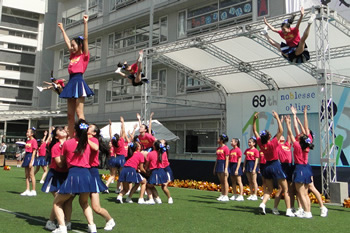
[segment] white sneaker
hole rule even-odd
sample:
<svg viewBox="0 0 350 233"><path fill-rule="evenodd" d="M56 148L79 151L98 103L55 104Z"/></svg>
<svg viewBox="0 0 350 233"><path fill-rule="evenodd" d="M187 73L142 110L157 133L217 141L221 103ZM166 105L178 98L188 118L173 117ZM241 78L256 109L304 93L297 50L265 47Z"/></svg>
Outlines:
<svg viewBox="0 0 350 233"><path fill-rule="evenodd" d="M56 229L56 225L53 221L49 220L46 222L45 229L52 231Z"/></svg>
<svg viewBox="0 0 350 233"><path fill-rule="evenodd" d="M127 197L125 201L127 203L133 203L132 199L129 197Z"/></svg>
<svg viewBox="0 0 350 233"><path fill-rule="evenodd" d="M173 200L171 196L168 200L168 204L173 204Z"/></svg>
<svg viewBox="0 0 350 233"><path fill-rule="evenodd" d="M311 14L309 21L308 19L308 24L312 24L314 21L316 17L316 15L315 14Z"/></svg>
<svg viewBox="0 0 350 233"><path fill-rule="evenodd" d="M304 214L303 218L309 218L307 219L312 218L312 213L310 212L304 212Z"/></svg>
<svg viewBox="0 0 350 233"><path fill-rule="evenodd" d="M320 208L321 212L320 216L323 217L327 217L328 211L328 209L324 206Z"/></svg>
<svg viewBox="0 0 350 233"><path fill-rule="evenodd" d="M38 89L41 93L43 91L43 87L37 86Z"/></svg>
<svg viewBox="0 0 350 233"><path fill-rule="evenodd" d="M19 195L24 196L30 196L28 195L32 192L30 190L26 190Z"/></svg>
<svg viewBox="0 0 350 233"><path fill-rule="evenodd" d="M119 194L121 190L117 188L115 191L116 194Z"/></svg>
<svg viewBox="0 0 350 233"><path fill-rule="evenodd" d="M272 211L273 214L276 215L280 215L280 213L277 208L273 208Z"/></svg>
<svg viewBox="0 0 350 233"><path fill-rule="evenodd" d="M109 194L109 190L107 189L102 192L102 193L107 194Z"/></svg>
<svg viewBox="0 0 350 233"><path fill-rule="evenodd" d="M130 189L129 191L124 195L129 195L130 193Z"/></svg>
<svg viewBox="0 0 350 233"><path fill-rule="evenodd" d="M248 200L252 200L252 196L254 195L249 195L247 199Z"/></svg>
<svg viewBox="0 0 350 233"><path fill-rule="evenodd" d="M228 202L229 200L228 196L226 195L222 197L221 201L224 202Z"/></svg>
<svg viewBox="0 0 350 233"><path fill-rule="evenodd" d="M97 229L95 224L91 225L88 224L88 232L91 233L97 233Z"/></svg>
<svg viewBox="0 0 350 233"><path fill-rule="evenodd" d="M240 195L234 200L239 201L244 201L244 197L241 195Z"/></svg>
<svg viewBox="0 0 350 233"><path fill-rule="evenodd" d="M115 71L115 73L121 73L121 67L118 67Z"/></svg>
<svg viewBox="0 0 350 233"><path fill-rule="evenodd" d="M68 231L70 231L72 228L72 223L70 222L66 222L66 226Z"/></svg>
<svg viewBox="0 0 350 233"><path fill-rule="evenodd" d="M251 199L249 200L256 201L258 200L257 195L252 195Z"/></svg>
<svg viewBox="0 0 350 233"><path fill-rule="evenodd" d="M261 195L260 200L263 200L264 196L262 196Z"/></svg>
<svg viewBox="0 0 350 233"><path fill-rule="evenodd" d="M31 190L27 196L37 196L37 192L35 190Z"/></svg>
<svg viewBox="0 0 350 233"><path fill-rule="evenodd" d="M67 233L67 227L65 226L58 225L60 226L51 232L54 233Z"/></svg>
<svg viewBox="0 0 350 233"><path fill-rule="evenodd" d="M122 204L123 204L122 196L120 195L118 195L116 199L116 202Z"/></svg>
<svg viewBox="0 0 350 233"><path fill-rule="evenodd" d="M223 197L223 195L221 195L216 199L219 201L221 201Z"/></svg>
<svg viewBox="0 0 350 233"><path fill-rule="evenodd" d="M259 210L260 214L266 215L265 206L267 206L263 203L262 202L259 206Z"/></svg>
<svg viewBox="0 0 350 233"><path fill-rule="evenodd" d="M237 198L237 195L235 194L229 199L233 201Z"/></svg>
<svg viewBox="0 0 350 233"><path fill-rule="evenodd" d="M41 184L44 184L44 181L42 180L41 179L39 183Z"/></svg>
<svg viewBox="0 0 350 233"><path fill-rule="evenodd" d="M139 53L139 55L138 62L142 62L143 58L143 52L142 49Z"/></svg>
<svg viewBox="0 0 350 233"><path fill-rule="evenodd" d="M300 208L295 212L295 216L300 217L298 218L303 218L304 214L304 210L301 208Z"/></svg>
<svg viewBox="0 0 350 233"><path fill-rule="evenodd" d="M111 219L105 223L107 224L105 225L104 230L109 231L111 231L114 227L116 225L114 219Z"/></svg>
<svg viewBox="0 0 350 233"><path fill-rule="evenodd" d="M152 199L154 198L150 199L144 202L147 204L150 205L154 205L155 203L154 199Z"/></svg>
<svg viewBox="0 0 350 233"><path fill-rule="evenodd" d="M260 32L262 35L267 35L268 34L267 30L268 32L268 26L263 27L265 28Z"/></svg>
<svg viewBox="0 0 350 233"><path fill-rule="evenodd" d="M161 201L160 197L158 197L154 199L155 201L155 203L160 204L162 204L162 199Z"/></svg>
<svg viewBox="0 0 350 233"><path fill-rule="evenodd" d="M293 213L291 208L290 208L286 210L286 216L291 217L295 217L295 214ZM278 211L278 210L277 209L277 211Z"/></svg>
<svg viewBox="0 0 350 233"><path fill-rule="evenodd" d="M144 199L145 198L139 198L138 200L138 204L147 204Z"/></svg>

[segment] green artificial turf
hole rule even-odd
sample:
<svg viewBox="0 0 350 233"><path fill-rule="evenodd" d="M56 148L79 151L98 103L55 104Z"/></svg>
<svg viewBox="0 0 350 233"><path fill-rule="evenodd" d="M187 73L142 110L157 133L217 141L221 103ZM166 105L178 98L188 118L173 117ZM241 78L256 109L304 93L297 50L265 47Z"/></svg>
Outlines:
<svg viewBox="0 0 350 233"><path fill-rule="evenodd" d="M107 209L111 215L116 221L117 225L112 232L150 232L154 233L189 232L292 232L349 232L349 224L350 210L339 206L327 206L329 213L327 218L320 217L319 205L312 204L313 219L288 218L284 216L286 207L282 201L279 208L282 215L276 216L271 214L273 199L267 203L267 216L258 215L258 206L260 201L229 202L225 203L216 201L219 193L215 192L176 188L169 188L174 200L174 205L169 205L163 192L158 188L163 204L150 206L137 204L138 192L133 196L134 204L115 204L116 195L114 192L115 184L111 184L111 193L100 195L101 206ZM40 191L42 185L37 183L38 197L23 197L18 195L25 190L24 169L13 167L10 171L4 171L1 167L0 174L0 233L17 232L21 233L48 232L43 228L48 218L52 204L53 198L51 194L45 194ZM72 228L77 231L86 232L87 223L78 202L78 197L73 201ZM104 232L103 228L105 223L103 218L94 213L94 219L99 232ZM42 170L37 175L37 180L41 178ZM16 213L16 214L5 212L4 209ZM103 169L100 173L109 173Z"/></svg>

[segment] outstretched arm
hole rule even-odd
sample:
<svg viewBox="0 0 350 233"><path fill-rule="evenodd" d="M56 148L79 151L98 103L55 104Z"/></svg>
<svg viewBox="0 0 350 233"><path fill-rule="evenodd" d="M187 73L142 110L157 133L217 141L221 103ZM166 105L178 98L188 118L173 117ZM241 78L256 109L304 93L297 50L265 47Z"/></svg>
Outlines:
<svg viewBox="0 0 350 233"><path fill-rule="evenodd" d="M293 143L296 141L294 136L292 132L291 125L291 119L289 115L286 115L285 118L287 129L288 136L290 139L292 144Z"/></svg>
<svg viewBox="0 0 350 233"><path fill-rule="evenodd" d="M264 18L264 23L268 26L270 30L277 33L279 31L275 28L270 24L268 22L265 16Z"/></svg>
<svg viewBox="0 0 350 233"><path fill-rule="evenodd" d="M120 137L126 139L127 136L125 130L125 126L124 119L121 115L120 119L121 125Z"/></svg>
<svg viewBox="0 0 350 233"><path fill-rule="evenodd" d="M83 17L84 25L84 38L83 42L84 46L84 50L83 52L86 56L89 52L88 39L88 21L89 17L88 15L84 15Z"/></svg>
<svg viewBox="0 0 350 233"><path fill-rule="evenodd" d="M259 136L259 135L256 129L256 121L258 118L259 112L258 112L254 114L253 123L253 132L256 138L260 137Z"/></svg>
<svg viewBox="0 0 350 233"><path fill-rule="evenodd" d="M297 115L296 117L297 112L295 108L292 106L290 107L292 108L290 108L293 115L293 120L295 135L299 135L300 133L297 120Z"/></svg>
<svg viewBox="0 0 350 233"><path fill-rule="evenodd" d="M141 117L139 113L137 113L137 117L139 124L140 127L142 125L141 121Z"/></svg>
<svg viewBox="0 0 350 233"><path fill-rule="evenodd" d="M308 121L307 112L307 108L305 105L304 110L304 126L305 134L308 135L310 134L309 126Z"/></svg>
<svg viewBox="0 0 350 233"><path fill-rule="evenodd" d="M112 138L112 123L110 119L109 120L109 134L111 140Z"/></svg>
<svg viewBox="0 0 350 233"><path fill-rule="evenodd" d="M148 133L151 134L152 134L152 128L151 130L152 124L152 120L154 113L153 111L150 115L150 117L148 129Z"/></svg>
<svg viewBox="0 0 350 233"><path fill-rule="evenodd" d="M299 31L299 27L301 23L302 19L304 15L304 9L305 8L301 7L299 20L298 21L296 25L296 27Z"/></svg>
<svg viewBox="0 0 350 233"><path fill-rule="evenodd" d="M283 133L283 127L281 122L279 118L279 116L277 112L273 111L272 113L273 117L277 120L278 127L278 131L276 135L277 140L279 140L281 136Z"/></svg>
<svg viewBox="0 0 350 233"><path fill-rule="evenodd" d="M58 23L58 26L62 33L64 40L69 51L70 52L72 52L72 49L70 40L65 31L63 27L63 24L62 23Z"/></svg>

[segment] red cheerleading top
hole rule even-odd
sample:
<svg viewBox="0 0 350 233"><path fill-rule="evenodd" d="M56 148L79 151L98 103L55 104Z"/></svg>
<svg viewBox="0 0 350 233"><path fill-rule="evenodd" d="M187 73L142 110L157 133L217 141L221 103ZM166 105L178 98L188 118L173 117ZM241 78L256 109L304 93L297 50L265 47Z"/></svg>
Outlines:
<svg viewBox="0 0 350 233"><path fill-rule="evenodd" d="M127 157L128 150L128 146L127 142L125 145L125 141L123 137L119 138L118 143L118 147L114 147L113 146L114 154L119 155L124 155L122 156Z"/></svg>
<svg viewBox="0 0 350 233"><path fill-rule="evenodd" d="M273 140L267 142L267 143L263 145L261 142L261 138L259 136L257 139L257 144L259 145L260 149L264 154L266 161L269 161L278 160L278 157L277 148L279 144L277 139L276 137L272 139Z"/></svg>
<svg viewBox="0 0 350 233"><path fill-rule="evenodd" d="M264 155L264 152L260 150L259 153L260 160L260 164L266 164L266 159Z"/></svg>
<svg viewBox="0 0 350 233"><path fill-rule="evenodd" d="M91 151L89 145L87 145L85 149L83 154L78 154L74 152L76 148L78 143L78 139L77 138L73 138L68 140L64 142L62 150L62 154L66 157L67 167L69 168L73 166L81 167L85 168L89 168L91 167L89 161Z"/></svg>
<svg viewBox="0 0 350 233"><path fill-rule="evenodd" d="M29 153L33 153L33 150L37 150L38 148L37 140L34 137L33 139L26 141L25 150L25 151Z"/></svg>
<svg viewBox="0 0 350 233"><path fill-rule="evenodd" d="M130 66L131 68L130 72L129 70L130 74L134 74L137 73L138 69L138 67L137 63L135 63Z"/></svg>
<svg viewBox="0 0 350 233"><path fill-rule="evenodd" d="M134 152L134 154L128 159L124 165L124 166L129 167L133 167L131 168L137 169L139 165L140 164L145 162L145 160L144 155L140 152Z"/></svg>
<svg viewBox="0 0 350 233"><path fill-rule="evenodd" d="M146 134L143 136L139 135L138 137L142 146L142 149L145 149L153 147L153 145L155 141L155 137L148 133L144 133Z"/></svg>
<svg viewBox="0 0 350 233"><path fill-rule="evenodd" d="M162 162L158 162L158 152L156 151L152 151L147 154L147 159L145 160L149 161L149 169L151 170L161 168L165 168L163 162L167 157L167 156L166 152L163 152L162 155Z"/></svg>
<svg viewBox="0 0 350 233"><path fill-rule="evenodd" d="M51 149L51 159L50 168L51 168L58 172L68 172L68 169L66 165L64 167L60 168L56 163L55 158L61 156L62 154L62 146L60 142L57 142Z"/></svg>
<svg viewBox="0 0 350 233"><path fill-rule="evenodd" d="M71 53L69 58L70 60L70 62L68 66L68 70L69 74L78 73L83 73L86 71L90 57L90 53L86 54L82 53L80 55L76 55L72 53Z"/></svg>
<svg viewBox="0 0 350 233"><path fill-rule="evenodd" d="M233 163L237 163L239 158L240 157L242 156L242 152L240 148L238 147L231 149L229 153L229 162Z"/></svg>
<svg viewBox="0 0 350 233"><path fill-rule="evenodd" d="M290 29L291 31L285 35L282 31L283 30L279 30L278 33L286 42L286 44L290 47L297 47L297 46L300 41L300 36L298 28L292 27Z"/></svg>
<svg viewBox="0 0 350 233"><path fill-rule="evenodd" d="M283 163L292 163L292 158L291 145L287 142L283 143L285 144L279 144L278 149L277 149L280 162Z"/></svg>
<svg viewBox="0 0 350 233"><path fill-rule="evenodd" d="M228 156L230 152L228 147L225 145L221 146L223 147L218 147L216 151L217 159L218 160L226 160L226 156Z"/></svg>
<svg viewBox="0 0 350 233"><path fill-rule="evenodd" d="M43 142L40 146L38 150L38 155L41 156L45 156L46 154L46 146L47 146L46 142Z"/></svg>
<svg viewBox="0 0 350 233"><path fill-rule="evenodd" d="M90 147L90 151L91 151L89 159L89 163L91 167L95 167L99 166L99 150L96 151L94 150L89 146ZM99 145L99 142L97 138L96 137L92 137L87 140L89 140L98 145Z"/></svg>
<svg viewBox="0 0 350 233"><path fill-rule="evenodd" d="M294 159L294 163L297 164L301 164L306 165L308 162L308 155L309 151L308 147L307 150L303 151L298 141L295 141L293 144L294 149L293 151Z"/></svg>
<svg viewBox="0 0 350 233"><path fill-rule="evenodd" d="M259 152L256 148L250 149L252 148L247 148L244 153L246 155L246 159L247 161L249 160L253 160L253 161L257 159L258 157L259 159Z"/></svg>

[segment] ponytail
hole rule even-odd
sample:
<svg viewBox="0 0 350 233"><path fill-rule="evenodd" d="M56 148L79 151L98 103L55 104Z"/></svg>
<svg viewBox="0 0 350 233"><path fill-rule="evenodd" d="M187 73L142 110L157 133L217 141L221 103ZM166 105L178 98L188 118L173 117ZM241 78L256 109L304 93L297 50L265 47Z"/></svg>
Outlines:
<svg viewBox="0 0 350 233"><path fill-rule="evenodd" d="M293 23L296 16L294 13L290 18L283 21L281 25L281 27L285 27L284 26L288 28L290 28L292 23Z"/></svg>
<svg viewBox="0 0 350 233"><path fill-rule="evenodd" d="M304 150L308 148L310 148L312 151L314 147L314 144L312 143L310 138L304 134L302 135L300 135L299 139L299 143L303 151Z"/></svg>
<svg viewBox="0 0 350 233"><path fill-rule="evenodd" d="M89 125L88 124L85 120L81 119L79 119L77 123L76 121L75 128L76 136L79 140L78 144L74 153L83 154L88 143L88 137L87 133Z"/></svg>
<svg viewBox="0 0 350 233"><path fill-rule="evenodd" d="M60 141L56 138L57 134L57 131L60 130L60 131L65 129L63 128L65 127L60 126L56 126L54 130L51 132L52 136L52 140L50 144L49 143L49 148L48 148L50 153L51 153L52 147L58 142Z"/></svg>
<svg viewBox="0 0 350 233"><path fill-rule="evenodd" d="M155 150L157 151L158 157L158 162L161 163L162 163L162 154L165 152L167 152L167 150L166 146L162 144L158 139L154 144Z"/></svg>

